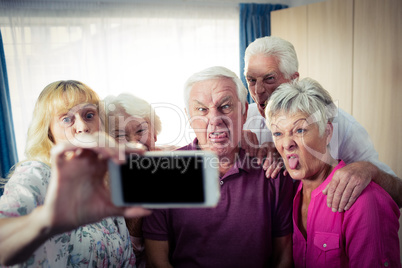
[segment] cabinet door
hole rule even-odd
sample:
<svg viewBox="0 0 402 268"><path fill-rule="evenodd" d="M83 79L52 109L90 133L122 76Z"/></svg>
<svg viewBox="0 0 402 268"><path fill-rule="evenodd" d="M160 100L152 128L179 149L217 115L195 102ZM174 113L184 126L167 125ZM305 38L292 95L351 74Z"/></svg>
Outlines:
<svg viewBox="0 0 402 268"><path fill-rule="evenodd" d="M324 88L330 92L334 100L341 108L350 113L352 112L352 88L353 18L353 1L345 0L333 0L308 5L275 11L271 13L271 34L285 39L291 42L294 46L298 55L299 63L299 72L301 78L310 77L320 82Z"/></svg>
<svg viewBox="0 0 402 268"><path fill-rule="evenodd" d="M339 107L350 113L352 112L352 91L353 31L353 1L347 0L333 0L307 5L307 41L308 47L307 51L308 69L308 75L312 78L317 80L324 88L330 92L332 97Z"/></svg>
<svg viewBox="0 0 402 268"><path fill-rule="evenodd" d="M309 76L317 80L329 91L335 100L339 100L339 105L354 116L367 130L379 155L380 160L390 166L400 179L402 176L402 15L402 0L331 0L306 6L275 11L271 15L271 32L294 43L296 50L299 55L301 77ZM402 227L399 232L400 245L402 249ZM399 222L402 226L402 216Z"/></svg>
<svg viewBox="0 0 402 268"><path fill-rule="evenodd" d="M366 129L369 133L379 154L380 160L389 165L400 178L402 178L402 15L402 0L355 0L354 31L354 44L353 93L353 115Z"/></svg>
<svg viewBox="0 0 402 268"><path fill-rule="evenodd" d="M278 10L271 13L271 35L280 37L292 43L296 51L298 57L299 65L299 73L301 78L308 76L307 44L307 6L302 6L293 8Z"/></svg>

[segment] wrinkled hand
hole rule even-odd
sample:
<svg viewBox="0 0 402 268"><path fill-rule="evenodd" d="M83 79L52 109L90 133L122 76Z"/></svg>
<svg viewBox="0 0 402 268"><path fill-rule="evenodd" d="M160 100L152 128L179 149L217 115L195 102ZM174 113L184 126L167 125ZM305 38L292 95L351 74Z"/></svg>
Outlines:
<svg viewBox="0 0 402 268"><path fill-rule="evenodd" d="M124 160L119 160L119 150L115 146L109 147L99 145L100 136L104 139L109 139L102 135L98 136L89 136L83 140L91 142L75 142L75 145L68 143L57 144L52 151L52 175L44 205L50 215L51 223L56 233L64 232L85 224L96 222L103 218L113 216L136 217L150 215L150 211L142 208L136 207L127 208L123 207L117 207L112 203L109 190L106 180L108 158L121 164Z"/></svg>
<svg viewBox="0 0 402 268"><path fill-rule="evenodd" d="M280 155L277 151L273 142L266 142L261 145L257 153L258 163L258 164L262 164L263 162L263 169L266 171L265 174L267 178L276 178L279 173L282 169L284 165L283 160ZM285 175L288 173L285 169L283 175Z"/></svg>
<svg viewBox="0 0 402 268"><path fill-rule="evenodd" d="M243 130L242 133L241 147L252 157L255 157L257 154L259 147L259 142L257 137L256 134L249 130Z"/></svg>
<svg viewBox="0 0 402 268"><path fill-rule="evenodd" d="M323 191L324 194L327 195L327 203L328 207L332 208L332 212L342 212L349 209L354 203L360 195L370 182L373 176L372 169L370 168L372 164L367 162L356 162L348 165L340 169L335 172L333 178Z"/></svg>

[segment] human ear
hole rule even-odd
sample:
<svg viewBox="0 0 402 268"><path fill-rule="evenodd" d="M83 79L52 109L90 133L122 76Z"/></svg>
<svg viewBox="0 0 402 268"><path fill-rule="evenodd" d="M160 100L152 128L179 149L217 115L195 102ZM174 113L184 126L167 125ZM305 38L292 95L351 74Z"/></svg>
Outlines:
<svg viewBox="0 0 402 268"><path fill-rule="evenodd" d="M333 127L332 122L328 122L326 125L325 133L326 137L326 142L327 146L328 146L331 140L333 133Z"/></svg>
<svg viewBox="0 0 402 268"><path fill-rule="evenodd" d="M299 74L300 73L296 72L291 76L291 80L294 80L299 78Z"/></svg>

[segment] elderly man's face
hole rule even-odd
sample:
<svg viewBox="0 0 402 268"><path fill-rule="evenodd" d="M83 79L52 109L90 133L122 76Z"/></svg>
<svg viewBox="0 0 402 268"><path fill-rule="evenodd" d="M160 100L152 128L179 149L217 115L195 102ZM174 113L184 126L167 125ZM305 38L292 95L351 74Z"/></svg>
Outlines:
<svg viewBox="0 0 402 268"><path fill-rule="evenodd" d="M266 106L268 99L275 90L279 86L283 83L291 82L290 80L284 78L284 76L279 69L279 62L276 57L272 56L265 56L261 54L250 57L247 70L246 71L246 78L250 94L257 105L259 111L262 116L265 117L264 110Z"/></svg>
<svg viewBox="0 0 402 268"><path fill-rule="evenodd" d="M196 134L200 147L204 150L210 150L215 152L219 157L230 156L237 152L238 144L241 138L241 133L242 127L246 119L247 111L242 115L240 102L236 92L236 86L232 80L228 78L220 78L199 82L193 85L190 94L189 107L190 123Z"/></svg>

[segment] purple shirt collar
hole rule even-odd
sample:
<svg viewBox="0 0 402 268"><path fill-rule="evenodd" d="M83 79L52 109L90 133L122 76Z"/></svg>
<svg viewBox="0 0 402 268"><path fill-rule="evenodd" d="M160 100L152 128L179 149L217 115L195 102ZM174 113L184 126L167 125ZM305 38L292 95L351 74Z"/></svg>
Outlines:
<svg viewBox="0 0 402 268"><path fill-rule="evenodd" d="M257 159L255 158L251 158L247 156L244 149L240 148L239 149L238 156L234 164L222 178L224 178L230 175L235 174L240 172L239 170L241 169L247 172L251 169L256 167L260 167L257 163ZM178 149L179 150L201 150L198 145L198 140L199 139L195 138L192 143Z"/></svg>

